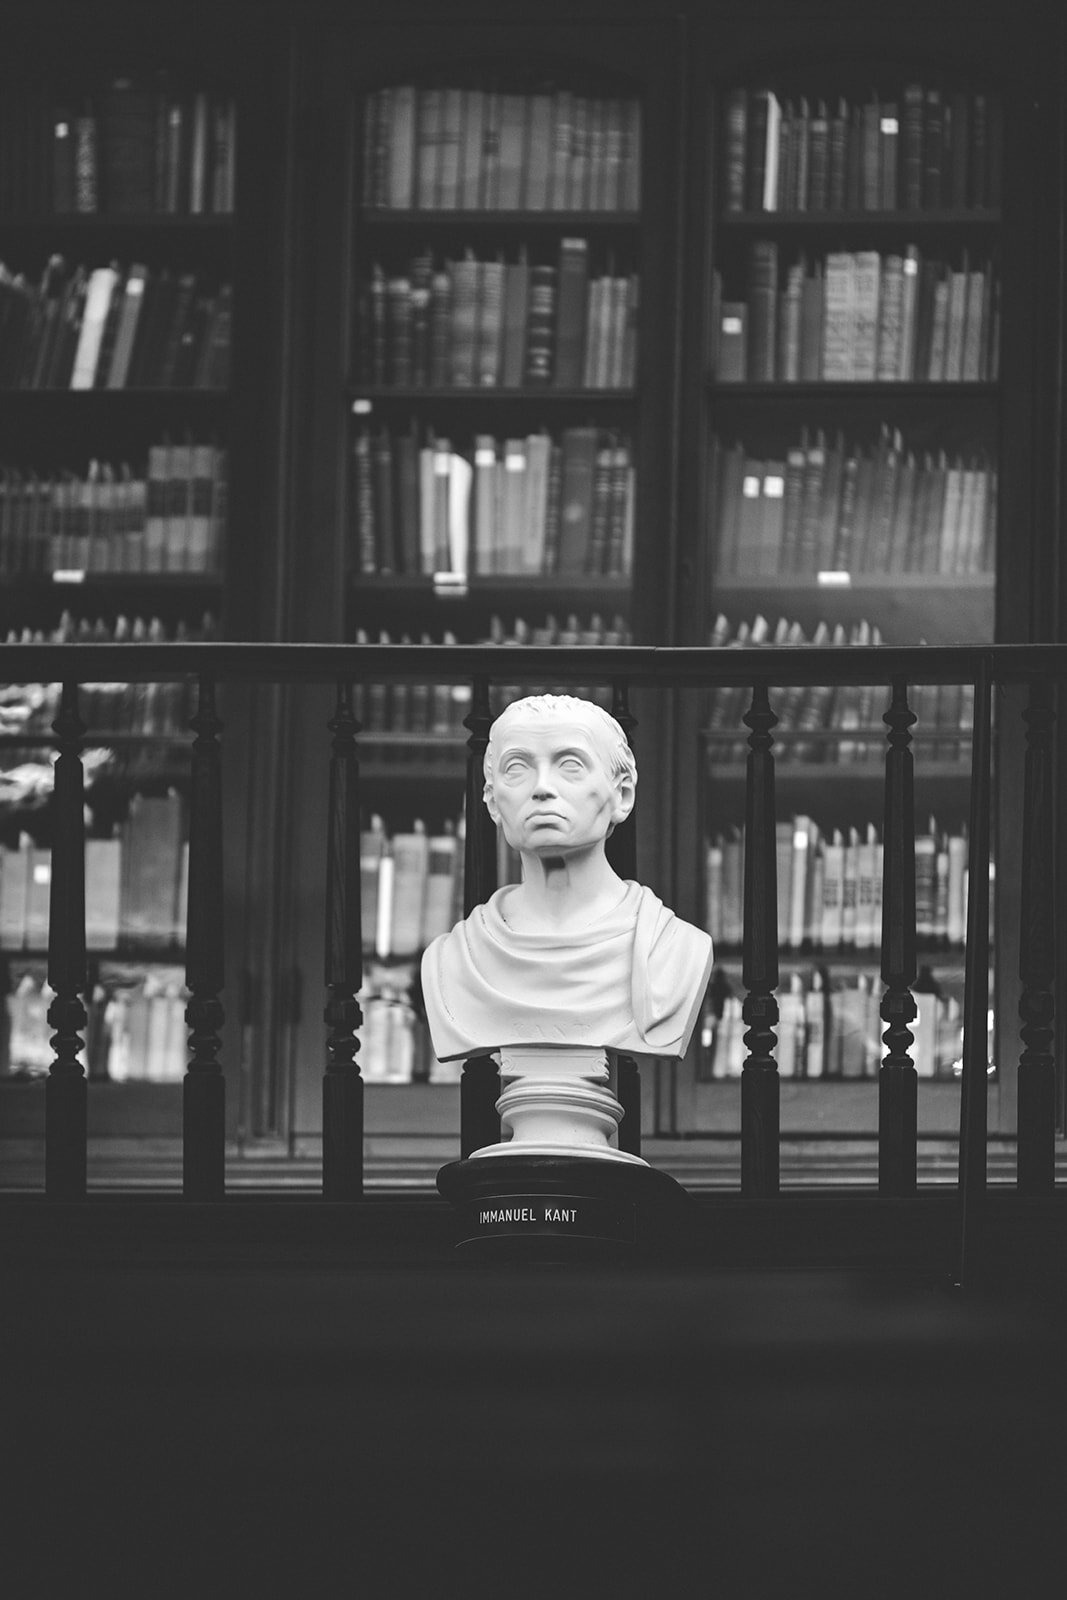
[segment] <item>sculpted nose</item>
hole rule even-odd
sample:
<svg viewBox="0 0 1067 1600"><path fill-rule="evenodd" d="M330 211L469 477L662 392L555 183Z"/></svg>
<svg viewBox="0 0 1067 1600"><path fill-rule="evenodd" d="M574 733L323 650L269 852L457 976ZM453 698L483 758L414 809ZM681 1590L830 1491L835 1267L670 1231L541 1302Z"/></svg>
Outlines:
<svg viewBox="0 0 1067 1600"><path fill-rule="evenodd" d="M551 769L547 764L538 768L535 784L534 798L546 798L552 796L555 791L551 779Z"/></svg>

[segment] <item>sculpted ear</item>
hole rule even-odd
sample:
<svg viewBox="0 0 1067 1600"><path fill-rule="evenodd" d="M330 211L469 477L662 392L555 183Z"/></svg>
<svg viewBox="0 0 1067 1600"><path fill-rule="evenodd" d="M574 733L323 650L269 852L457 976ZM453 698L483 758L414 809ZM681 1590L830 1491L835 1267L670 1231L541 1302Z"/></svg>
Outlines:
<svg viewBox="0 0 1067 1600"><path fill-rule="evenodd" d="M500 814L496 803L492 785L487 782L483 792L483 798L492 821L496 824L500 822Z"/></svg>
<svg viewBox="0 0 1067 1600"><path fill-rule="evenodd" d="M612 822L617 824L625 820L632 810L635 802L635 784L626 774L622 774L616 779L615 796L612 812Z"/></svg>

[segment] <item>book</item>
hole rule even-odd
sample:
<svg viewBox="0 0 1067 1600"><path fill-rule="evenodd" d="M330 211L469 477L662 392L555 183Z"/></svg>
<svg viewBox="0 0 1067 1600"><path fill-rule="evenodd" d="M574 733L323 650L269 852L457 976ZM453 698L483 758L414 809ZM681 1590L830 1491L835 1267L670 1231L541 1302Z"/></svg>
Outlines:
<svg viewBox="0 0 1067 1600"><path fill-rule="evenodd" d="M399 956L415 955L422 947L424 907L428 874L429 843L424 824L417 820L412 830L394 833L391 841L393 875L390 953Z"/></svg>
<svg viewBox="0 0 1067 1600"><path fill-rule="evenodd" d="M552 384L556 318L557 270L553 265L537 264L529 267L525 354L524 365L524 383L533 386L544 386Z"/></svg>
<svg viewBox="0 0 1067 1600"><path fill-rule="evenodd" d="M562 453L561 470L560 539L556 571L566 574L584 574L592 530L593 491L598 430L590 425L564 429L561 438Z"/></svg>
<svg viewBox="0 0 1067 1600"><path fill-rule="evenodd" d="M585 344L588 283L588 242L585 238L564 237L560 242L556 284L556 311L553 354L553 384L559 388L579 388L583 380L583 360Z"/></svg>
<svg viewBox="0 0 1067 1600"><path fill-rule="evenodd" d="M85 842L85 922L86 948L90 950L115 949L118 945L120 921L121 860L121 845L118 836L107 838L88 837Z"/></svg>
<svg viewBox="0 0 1067 1600"><path fill-rule="evenodd" d="M422 949L435 938L450 931L455 921L453 910L458 851L455 830L450 824L446 824L444 832L430 835L427 842L426 874L422 913L422 924L419 945Z"/></svg>
<svg viewBox="0 0 1067 1600"><path fill-rule="evenodd" d="M96 369L111 301L120 280L118 267L110 266L94 268L89 275L84 306L69 384L70 389L90 389L95 385Z"/></svg>

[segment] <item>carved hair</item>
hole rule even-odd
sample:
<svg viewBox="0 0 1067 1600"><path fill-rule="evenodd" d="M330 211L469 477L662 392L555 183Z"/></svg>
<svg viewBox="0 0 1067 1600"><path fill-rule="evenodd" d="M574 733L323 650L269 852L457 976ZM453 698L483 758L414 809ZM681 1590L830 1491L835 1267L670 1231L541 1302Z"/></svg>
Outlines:
<svg viewBox="0 0 1067 1600"><path fill-rule="evenodd" d="M637 771L634 756L619 722L597 703L572 695L543 694L523 698L510 703L495 720L491 727L483 764L486 799L492 786L494 734L502 722L518 713L534 718L548 716L576 718L589 726L601 751L605 755L612 780L625 776L633 786L637 781Z"/></svg>

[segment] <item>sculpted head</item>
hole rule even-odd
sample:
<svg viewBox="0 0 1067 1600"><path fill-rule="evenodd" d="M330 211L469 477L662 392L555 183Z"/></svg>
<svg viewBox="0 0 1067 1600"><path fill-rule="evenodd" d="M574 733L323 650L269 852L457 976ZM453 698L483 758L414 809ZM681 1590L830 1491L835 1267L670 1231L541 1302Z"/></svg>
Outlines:
<svg viewBox="0 0 1067 1600"><path fill-rule="evenodd" d="M602 842L633 808L637 775L636 764L620 724L596 703L566 695L542 695L523 698L510 704L492 724L484 764L486 805L494 821L501 824L508 842L518 850L546 856L564 854Z"/></svg>

